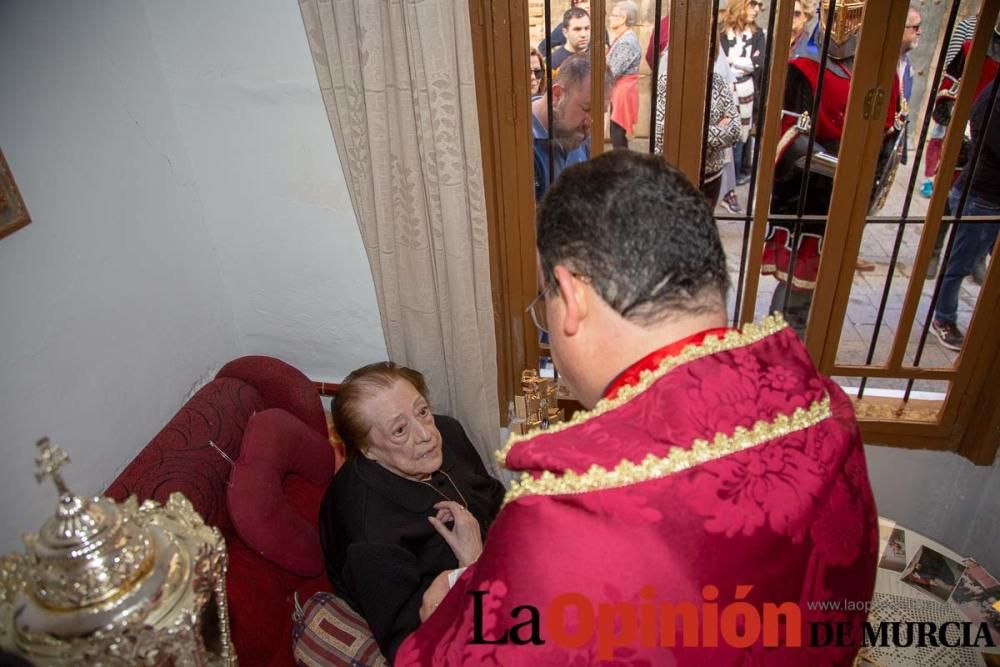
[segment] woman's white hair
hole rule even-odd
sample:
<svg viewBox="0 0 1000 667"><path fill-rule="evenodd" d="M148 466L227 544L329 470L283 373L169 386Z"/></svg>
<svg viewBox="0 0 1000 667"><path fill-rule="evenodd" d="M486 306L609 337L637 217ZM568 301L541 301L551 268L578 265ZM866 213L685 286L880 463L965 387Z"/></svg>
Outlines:
<svg viewBox="0 0 1000 667"><path fill-rule="evenodd" d="M615 3L615 7L623 9L626 15L626 25L633 26L637 23L638 9L637 4L632 0L620 0Z"/></svg>

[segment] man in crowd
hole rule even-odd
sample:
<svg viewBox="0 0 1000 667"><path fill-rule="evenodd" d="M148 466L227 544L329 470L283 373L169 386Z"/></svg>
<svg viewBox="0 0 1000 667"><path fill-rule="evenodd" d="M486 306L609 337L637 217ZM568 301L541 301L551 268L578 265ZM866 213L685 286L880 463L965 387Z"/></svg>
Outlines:
<svg viewBox="0 0 1000 667"><path fill-rule="evenodd" d="M658 157L618 149L567 169L547 194L538 213L539 294L530 309L538 327L550 331L552 351L562 377L589 411L551 429L512 437L499 456L505 467L523 474L508 493L480 557L449 587L448 572L436 579L424 597L423 624L400 646L395 665L591 665L604 660L647 665L851 664L863 636L864 606L873 593L878 540L877 518L860 436L849 400L833 381L819 374L795 334L777 317L737 330L727 329L726 296L729 286L724 249L706 199L681 173ZM737 603L746 610L773 603L791 614L766 630L747 621L717 623L704 615ZM809 627L816 622L841 623L848 639L822 649L809 646ZM857 600L854 611L818 611L817 600ZM682 611L687 603L700 610L697 619Z"/></svg>
<svg viewBox="0 0 1000 667"><path fill-rule="evenodd" d="M538 43L537 48L540 53L544 54L546 50L546 41L548 41L552 50L554 50L566 43L566 37L563 31L563 24L559 23L552 31L548 38L544 38ZM579 8L590 14L590 4L589 0L571 0L571 8Z"/></svg>
<svg viewBox="0 0 1000 667"><path fill-rule="evenodd" d="M532 103L534 148L533 153L536 202L540 200L550 185L566 167L588 159L590 147L590 129L592 124L590 62L586 55L576 55L565 61L555 78L549 92L552 96L552 118L548 113L548 103L545 95L535 98ZM552 135L551 141L549 137L550 126Z"/></svg>
<svg viewBox="0 0 1000 667"><path fill-rule="evenodd" d="M565 60L574 54L584 54L589 51L591 32L590 14L579 6L571 8L564 13L562 24L562 29L565 39L565 43L553 50L551 54L550 66L555 76Z"/></svg>
<svg viewBox="0 0 1000 667"><path fill-rule="evenodd" d="M910 4L901 44L900 58L897 67L897 75L904 108L904 115L908 115L910 98L912 94L913 77L910 52L918 45L922 21L919 9L915 4ZM909 124L907 120L904 132L901 164L907 164L907 145Z"/></svg>
<svg viewBox="0 0 1000 667"><path fill-rule="evenodd" d="M970 120L973 146L982 141L982 148L978 162L974 168L963 169L949 196L949 208L964 217L977 216L991 216L993 221L959 223L955 231L955 239L942 281L933 321L932 328L943 346L956 351L961 350L965 335L957 325L958 298L962 282L995 246L1000 226L1000 190L996 187L1000 180L1000 95L992 101L994 83L981 90L974 105ZM959 208L962 192L971 178L969 193L963 208Z"/></svg>

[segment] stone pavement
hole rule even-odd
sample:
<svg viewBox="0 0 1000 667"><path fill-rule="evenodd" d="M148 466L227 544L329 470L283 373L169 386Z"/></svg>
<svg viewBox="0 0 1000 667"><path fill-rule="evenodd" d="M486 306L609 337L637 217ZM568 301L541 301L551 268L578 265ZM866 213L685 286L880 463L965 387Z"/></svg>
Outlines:
<svg viewBox="0 0 1000 667"><path fill-rule="evenodd" d="M856 272L838 349L838 362L864 366L875 329L876 317L887 277L890 259L900 225L894 224L867 224L859 257L877 266L872 272ZM911 271L920 239L922 223L906 224L872 363L877 366L886 362L898 327L903 300L911 278ZM729 267L734 287L737 281L744 226L743 221L719 220L719 227L729 261ZM922 295L915 324L909 340L904 364L912 366L935 284L935 280L922 280ZM952 367L959 353L943 347L933 333L929 331L920 362L919 367ZM901 164L890 195L880 215L897 215L901 212L911 168ZM959 311L959 327L966 331L979 294L980 287L966 279L961 292ZM761 277L755 311L758 318L767 314L776 282L772 277ZM866 389L894 390L893 395L906 386L905 380L874 378L869 380ZM946 393L948 383L940 381L917 381L914 386L915 391ZM915 192L911 200L910 216L923 217L929 201ZM745 208L748 185L737 188L741 206ZM860 379L837 377L838 382L845 386L857 386ZM721 203L716 212L717 216L732 215ZM730 294L730 313L734 304L734 296ZM918 179L914 189L918 190L922 179Z"/></svg>

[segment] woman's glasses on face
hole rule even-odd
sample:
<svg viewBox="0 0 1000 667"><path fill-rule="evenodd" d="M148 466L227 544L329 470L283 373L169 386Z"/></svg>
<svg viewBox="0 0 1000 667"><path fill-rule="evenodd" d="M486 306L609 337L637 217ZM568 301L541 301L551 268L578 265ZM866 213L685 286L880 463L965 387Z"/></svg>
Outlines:
<svg viewBox="0 0 1000 667"><path fill-rule="evenodd" d="M544 70L540 68L536 69L531 69L530 71L533 77L540 80L544 72Z"/></svg>

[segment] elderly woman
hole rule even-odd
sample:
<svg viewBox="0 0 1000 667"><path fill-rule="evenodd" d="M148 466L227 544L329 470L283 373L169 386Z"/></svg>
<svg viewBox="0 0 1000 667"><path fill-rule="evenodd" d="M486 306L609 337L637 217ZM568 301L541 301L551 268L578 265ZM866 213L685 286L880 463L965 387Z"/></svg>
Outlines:
<svg viewBox="0 0 1000 667"><path fill-rule="evenodd" d="M637 5L631 0L623 0L614 4L608 15L608 24L611 41L607 55L607 65L611 75L611 110L610 133L613 148L628 148L627 134L631 134L638 115L638 91L637 82L642 53L641 46L633 28L637 19Z"/></svg>
<svg viewBox="0 0 1000 667"><path fill-rule="evenodd" d="M349 456L330 484L321 507L319 526L327 573L336 593L366 619L382 652L391 663L402 640L420 624L419 612L424 592L440 572L472 564L479 556L486 531L500 507L504 492L502 485L490 476L457 420L432 414L422 374L386 361L354 370L342 383L333 402L333 420Z"/></svg>

